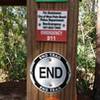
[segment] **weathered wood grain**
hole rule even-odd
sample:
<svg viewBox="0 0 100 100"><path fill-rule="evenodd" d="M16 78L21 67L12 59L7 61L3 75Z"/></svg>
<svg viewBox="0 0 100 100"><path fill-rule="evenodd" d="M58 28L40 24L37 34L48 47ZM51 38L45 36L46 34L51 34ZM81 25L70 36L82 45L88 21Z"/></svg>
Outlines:
<svg viewBox="0 0 100 100"><path fill-rule="evenodd" d="M27 45L28 49L28 58L27 63L28 61L27 70L28 68L27 83L27 100L46 100L47 97L52 95L44 93L43 93L36 88L35 88L31 82L29 75L29 70L32 60L33 59L38 55L41 53L51 51L59 53L65 57L69 62L71 66L71 69L72 75L71 79L69 83L64 89L64 90L60 92L57 94L52 94L59 98L59 100L76 100L76 67L76 56L77 38L77 32L78 14L78 0L69 0L67 4L67 2L63 3L38 3L34 2L34 4L32 0L27 0L28 8L28 31L27 35L28 39ZM36 13L38 9L47 10L64 10L68 11L68 23L67 30L68 34L67 37L67 41L66 43L52 42L40 42L36 41Z"/></svg>

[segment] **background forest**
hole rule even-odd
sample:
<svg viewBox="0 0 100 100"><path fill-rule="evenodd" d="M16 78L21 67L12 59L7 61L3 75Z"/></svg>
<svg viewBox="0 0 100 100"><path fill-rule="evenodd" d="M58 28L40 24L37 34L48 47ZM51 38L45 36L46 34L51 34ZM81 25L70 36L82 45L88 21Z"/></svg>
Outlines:
<svg viewBox="0 0 100 100"><path fill-rule="evenodd" d="M27 25L26 20L26 14L27 12L25 7L1 7L0 10L0 64L1 74L4 73L6 73L0 78L6 78L3 80L19 80L24 78L25 80L26 74L25 70L26 68L26 42L25 44L26 38L26 27L27 29L26 23ZM3 76L6 75L6 77Z"/></svg>
<svg viewBox="0 0 100 100"><path fill-rule="evenodd" d="M81 93L89 95L88 94L89 90L93 89L94 80L95 68L95 64L96 58L95 54L96 46L96 29L97 7L98 1L94 0L83 0L80 2L79 9L79 16L78 33L78 37L77 54L77 82L78 92L83 92Z"/></svg>
<svg viewBox="0 0 100 100"><path fill-rule="evenodd" d="M8 81L13 80L21 80L26 79L26 61L27 53L26 46L26 42L27 20L26 16L27 14L27 9L24 7L10 7L12 6L7 7L3 6L4 7L0 7L0 82ZM79 9L79 15L78 32L78 36L77 55L77 89L79 93L88 94L88 91L93 89L94 78L95 68L95 58L96 60L95 52L96 46L95 42L96 38L96 22L97 6L98 0L83 0L80 2Z"/></svg>

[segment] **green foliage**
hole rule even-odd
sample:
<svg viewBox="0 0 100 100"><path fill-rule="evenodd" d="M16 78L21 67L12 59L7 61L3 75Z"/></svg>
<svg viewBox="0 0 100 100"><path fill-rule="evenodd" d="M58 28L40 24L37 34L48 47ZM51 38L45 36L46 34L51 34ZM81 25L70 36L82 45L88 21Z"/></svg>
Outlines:
<svg viewBox="0 0 100 100"><path fill-rule="evenodd" d="M26 74L25 75L26 63L26 48L25 43L26 33L25 35L26 31L26 11L25 7L4 7L4 6L0 8L0 68L1 68L6 71L7 71L8 77L6 77L10 80L16 80L25 78Z"/></svg>
<svg viewBox="0 0 100 100"><path fill-rule="evenodd" d="M88 95L89 88L92 89L94 77L95 65L95 47L96 31L96 19L95 4L94 0L82 0L82 2L80 4L79 23L78 34L78 38L77 55L77 61L78 65L77 70L77 85L78 91Z"/></svg>

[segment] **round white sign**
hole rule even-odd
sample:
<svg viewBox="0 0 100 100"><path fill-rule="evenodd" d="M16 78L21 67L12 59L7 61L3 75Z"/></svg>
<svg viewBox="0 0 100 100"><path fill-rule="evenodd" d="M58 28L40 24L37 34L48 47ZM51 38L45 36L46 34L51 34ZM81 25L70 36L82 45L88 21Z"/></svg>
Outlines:
<svg viewBox="0 0 100 100"><path fill-rule="evenodd" d="M68 63L65 59L64 57L57 53L53 52L46 52L41 54L33 60L30 70L30 76L33 84L38 88L43 91L48 92L56 92L60 90L62 90L62 88L64 88L69 81L70 80L71 72L70 67Z"/></svg>

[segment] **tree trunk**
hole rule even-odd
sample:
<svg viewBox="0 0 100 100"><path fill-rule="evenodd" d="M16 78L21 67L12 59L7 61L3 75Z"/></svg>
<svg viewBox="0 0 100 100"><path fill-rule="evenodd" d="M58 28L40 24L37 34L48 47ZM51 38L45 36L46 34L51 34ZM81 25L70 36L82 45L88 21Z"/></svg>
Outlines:
<svg viewBox="0 0 100 100"><path fill-rule="evenodd" d="M3 20L3 30L4 38L4 42L5 52L8 53L9 49L9 29L7 21L8 21L7 16L7 7L2 7Z"/></svg>
<svg viewBox="0 0 100 100"><path fill-rule="evenodd" d="M92 3L92 11L95 12L95 0L93 0Z"/></svg>
<svg viewBox="0 0 100 100"><path fill-rule="evenodd" d="M100 0L98 0L98 6L97 19L97 27L96 40L96 68L95 77L94 90L94 100L100 100Z"/></svg>

